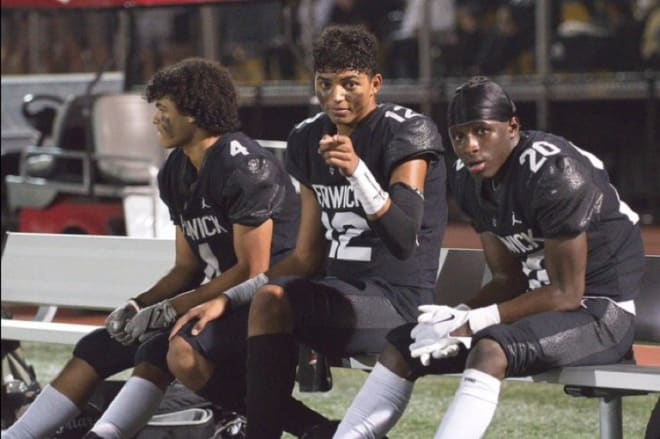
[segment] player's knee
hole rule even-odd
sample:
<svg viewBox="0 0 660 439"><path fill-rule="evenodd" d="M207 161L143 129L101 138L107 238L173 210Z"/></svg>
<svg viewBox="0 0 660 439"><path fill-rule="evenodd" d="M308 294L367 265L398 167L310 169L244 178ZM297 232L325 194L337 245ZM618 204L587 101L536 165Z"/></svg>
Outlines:
<svg viewBox="0 0 660 439"><path fill-rule="evenodd" d="M275 285L267 285L259 290L254 297L250 306L249 323L251 335L257 335L263 333L277 332L288 329L292 316L291 308L287 299L283 288Z"/></svg>
<svg viewBox="0 0 660 439"><path fill-rule="evenodd" d="M405 324L391 330L386 336L386 340L393 350L396 350L400 357L408 361L412 361L412 360L409 354L409 347L413 340L410 335L411 330L414 326L414 324Z"/></svg>
<svg viewBox="0 0 660 439"><path fill-rule="evenodd" d="M409 377L412 368L411 365L412 361L410 359L403 356L398 348L388 342L385 346L380 356L378 361L396 374L401 377Z"/></svg>
<svg viewBox="0 0 660 439"><path fill-rule="evenodd" d="M76 344L73 351L73 357L82 360L98 371L99 374L104 375L102 362L100 353L112 350L112 349L117 343L110 338L106 330L103 328L92 331L81 338Z"/></svg>
<svg viewBox="0 0 660 439"><path fill-rule="evenodd" d="M489 374L500 379L504 379L508 363L506 355L500 344L495 340L487 338L482 338L473 346L467 359L466 364L466 368L471 368L479 370Z"/></svg>
<svg viewBox="0 0 660 439"><path fill-rule="evenodd" d="M182 381L185 381L187 377L193 373L195 369L195 352L193 348L184 338L178 336L170 341L169 348L167 354L167 365L171 373L178 379Z"/></svg>

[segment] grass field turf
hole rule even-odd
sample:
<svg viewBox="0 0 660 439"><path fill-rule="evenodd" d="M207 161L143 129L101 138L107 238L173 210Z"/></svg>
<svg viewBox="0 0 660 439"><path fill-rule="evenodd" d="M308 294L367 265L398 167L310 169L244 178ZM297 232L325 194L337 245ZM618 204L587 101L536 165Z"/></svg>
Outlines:
<svg viewBox="0 0 660 439"><path fill-rule="evenodd" d="M593 439L599 437L599 418L598 414L599 400L571 397L564 394L562 386L556 385L513 382L504 382L497 412L485 438L490 439L542 439ZM396 427L388 436L392 439L431 439L442 416L450 403L459 380L454 377L425 377L417 383L408 409ZM360 370L332 369L334 386L329 393L295 393L297 397L329 417L337 419L341 417L368 375ZM43 386L54 377L69 358L72 346L23 343L23 351L26 357L35 367L39 381ZM643 439L647 420L658 396L654 395L627 397L623 399L623 427L625 439ZM129 377L126 372L119 377Z"/></svg>

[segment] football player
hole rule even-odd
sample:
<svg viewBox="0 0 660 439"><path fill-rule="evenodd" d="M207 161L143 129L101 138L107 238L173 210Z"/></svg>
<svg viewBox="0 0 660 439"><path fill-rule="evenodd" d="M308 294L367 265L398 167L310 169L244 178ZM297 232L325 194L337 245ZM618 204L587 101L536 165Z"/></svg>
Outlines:
<svg viewBox="0 0 660 439"><path fill-rule="evenodd" d="M267 269L271 262L277 262L294 247L299 220L299 199L282 163L255 141L240 132L236 90L227 70L215 62L192 57L165 68L155 74L146 87L145 98L156 106L153 122L159 134L161 146L171 151L158 176L160 194L176 227L174 267L148 290L134 297L109 315L105 328L94 331L80 340L73 351L73 357L51 384L45 388L27 412L5 435L9 438L42 438L76 415L102 379L136 365L133 374L87 436L109 438L132 438L158 407L166 387L172 379L167 363L169 328L178 316L194 306L220 295L227 289ZM242 380L235 378L246 366L231 360L235 353L245 351L248 306L237 306L222 319L214 321L205 333L192 338L182 331L181 337L190 349L229 360L216 369L203 371L214 377L213 385L225 385L222 393L215 388L211 394L225 396L218 401L230 408L243 400ZM204 387L193 387L203 395L209 395Z"/></svg>
<svg viewBox="0 0 660 439"><path fill-rule="evenodd" d="M458 158L449 173L450 190L480 236L492 278L468 303L454 308L437 305L421 306L417 324L405 324L388 334L388 345L337 430L335 438L380 438L394 425L407 405L415 379L426 374L463 373L460 384L436 434L435 438L482 438L495 412L502 379L538 373L556 367L618 362L631 354L636 297L644 268L643 249L637 214L623 202L610 182L603 161L558 135L537 131L523 131L513 102L498 84L479 76L458 87L448 109L449 136Z"/></svg>
<svg viewBox="0 0 660 439"><path fill-rule="evenodd" d="M280 437L285 419L296 416L286 407L293 387L297 361L296 342L300 341L331 357L380 352L389 329L415 319L418 305L432 302L439 255L447 214L445 194L446 175L441 138L434 123L427 117L405 107L376 102L383 80L376 67L378 50L376 38L362 27L329 27L322 33L313 49L316 95L324 111L295 125L288 138L286 168L301 184L302 214L297 243L292 254L266 272L230 290L228 294L189 312L180 323L201 317L202 323L215 316L213 308L229 301L232 306L252 300L249 321L248 348L247 437L263 439Z"/></svg>

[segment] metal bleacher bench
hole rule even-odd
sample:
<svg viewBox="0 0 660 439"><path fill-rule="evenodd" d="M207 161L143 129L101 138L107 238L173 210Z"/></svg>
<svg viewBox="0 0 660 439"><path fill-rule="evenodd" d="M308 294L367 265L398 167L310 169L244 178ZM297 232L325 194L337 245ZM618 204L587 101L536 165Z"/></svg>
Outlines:
<svg viewBox="0 0 660 439"><path fill-rule="evenodd" d="M2 319L2 339L65 344L74 344L97 325L62 323L52 321L59 307L87 310L110 311L133 295L148 288L173 266L174 242L170 239L134 238L127 237L10 233L7 238L2 258L1 296L3 305L37 306L38 310L33 320ZM570 395L598 397L600 401L600 426L601 438L613 439L622 437L622 397L660 392L660 367L642 366L631 363L612 364L612 365L568 367L525 378L526 381L562 384ZM442 249L437 292L442 302L452 305L467 299L457 296L457 292L476 291L489 275L481 250ZM637 301L636 344L660 345L660 256L646 256L646 267L641 294ZM374 358L361 358L343 362L344 366L360 368L373 364Z"/></svg>

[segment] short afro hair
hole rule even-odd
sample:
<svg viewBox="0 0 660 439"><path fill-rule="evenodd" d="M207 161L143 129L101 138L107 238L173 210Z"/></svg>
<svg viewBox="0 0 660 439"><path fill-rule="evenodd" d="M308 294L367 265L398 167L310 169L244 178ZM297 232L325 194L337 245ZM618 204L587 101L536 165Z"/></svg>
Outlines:
<svg viewBox="0 0 660 439"><path fill-rule="evenodd" d="M188 58L163 68L154 74L148 83L145 90L145 98L150 103L165 97L169 98L176 106L179 112L187 116L193 117L197 126L212 135L221 135L228 132L236 131L241 127L238 113L237 92L228 70L217 62L200 58Z"/></svg>
<svg viewBox="0 0 660 439"><path fill-rule="evenodd" d="M377 59L379 48L377 38L362 25L355 26L330 26L326 28L315 42L313 49L314 72L337 72L347 70L354 70L371 76L377 72Z"/></svg>

